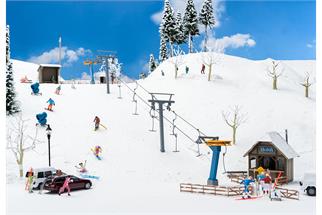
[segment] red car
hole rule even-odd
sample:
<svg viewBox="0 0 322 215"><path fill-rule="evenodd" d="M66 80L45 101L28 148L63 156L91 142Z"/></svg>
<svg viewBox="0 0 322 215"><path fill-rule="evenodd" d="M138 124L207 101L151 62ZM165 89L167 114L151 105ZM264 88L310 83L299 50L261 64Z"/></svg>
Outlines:
<svg viewBox="0 0 322 215"><path fill-rule="evenodd" d="M58 192L61 187L62 187L66 177L70 177L71 178L71 182L69 184L71 190L84 189L90 189L92 185L92 183L90 180L86 179L79 178L75 176L71 175L65 175L57 177L47 179L45 182L44 189L53 192Z"/></svg>

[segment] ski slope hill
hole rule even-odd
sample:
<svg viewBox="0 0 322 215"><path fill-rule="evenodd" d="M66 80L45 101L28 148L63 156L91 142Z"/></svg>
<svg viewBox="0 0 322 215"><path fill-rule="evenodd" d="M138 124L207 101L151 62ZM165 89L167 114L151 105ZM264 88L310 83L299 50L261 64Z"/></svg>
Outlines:
<svg viewBox="0 0 322 215"><path fill-rule="evenodd" d="M197 145L177 131L179 152L174 152L174 137L169 135L172 131L171 125L165 121L165 131L166 153L159 153L159 143L158 122L155 121L157 132L148 132L151 127L150 108L138 99L138 115L132 115L134 110L133 93L126 88L137 89L136 93L146 101L151 98L148 93L134 83L121 86L122 99L118 99L119 89L117 85L111 85L111 95L106 95L106 85L77 85L75 91L67 84L62 86L62 95L53 94L57 85L51 84L41 84L40 89L44 96L30 96L30 85L17 83L24 71L36 78L37 72L34 65L20 61L14 61L16 88L22 107L23 118L27 118L31 135L35 130L36 114L44 111L47 100L51 97L56 101L54 112L48 114L48 122L53 129L51 153L53 166L69 173L77 175L75 167L79 162L87 160L87 167L92 175L100 175L100 181L93 180L93 189L86 191L72 192L72 197L45 194L41 195L24 193L24 180L18 179L18 167L11 152L7 151L7 197L8 214L42 214L49 210L53 214L69 214L73 212L78 214L123 213L186 213L195 214L219 212L221 214L241 213L254 214L265 208L265 213L286 214L313 214L316 200L301 194L300 201L286 200L278 204L272 204L267 197L254 201L237 201L233 198L182 193L179 192L179 183L186 182L205 184L209 175L211 152L206 146L201 145L201 156L197 157ZM174 93L175 102L170 108L209 136L218 136L222 139L231 139L231 131L222 118L222 112L235 105L240 105L243 112L247 113L247 121L237 130L237 144L228 148L225 158L226 170L247 170L247 159L242 156L252 145L269 131L283 132L286 128L289 132L289 143L301 157L295 159L295 180L299 179L306 171L315 171L315 85L312 86L310 99L304 98L304 89L299 83L306 72L311 71L315 77L315 61L282 61L285 71L279 81L279 90L275 91L271 90L271 80L266 74L266 67L270 65L270 60L254 61L222 54L219 63L213 67L212 81L207 82L207 70L205 75L200 74L201 64L200 60L201 54L184 55L184 63L179 68L178 78L174 80L174 67L169 60L163 63L147 78L138 83L150 92L163 92ZM46 166L48 161L46 136L44 128L39 128L38 138L43 141L35 150L26 153L24 169ZM198 132L181 120L177 119L175 124L193 139L197 139ZM222 160L220 160L218 174L219 182L222 186L231 184L225 175ZM103 147L102 161L98 161L89 150L97 144ZM93 131L93 120L95 115L100 117L107 130ZM165 116L172 121L174 114L165 110ZM12 126L12 118L7 118L8 129ZM185 64L190 68L189 74L185 74ZM299 189L295 183L288 186ZM165 75L161 76L161 69Z"/></svg>

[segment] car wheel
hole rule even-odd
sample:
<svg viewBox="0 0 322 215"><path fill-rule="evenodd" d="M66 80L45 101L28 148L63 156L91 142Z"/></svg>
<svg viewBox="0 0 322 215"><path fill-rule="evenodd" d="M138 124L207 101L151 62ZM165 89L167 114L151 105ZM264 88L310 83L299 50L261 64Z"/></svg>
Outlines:
<svg viewBox="0 0 322 215"><path fill-rule="evenodd" d="M86 183L85 184L85 189L90 189L91 188L91 184L88 182Z"/></svg>
<svg viewBox="0 0 322 215"><path fill-rule="evenodd" d="M308 186L310 187L307 187L306 191L308 196L316 196L316 188L312 186Z"/></svg>

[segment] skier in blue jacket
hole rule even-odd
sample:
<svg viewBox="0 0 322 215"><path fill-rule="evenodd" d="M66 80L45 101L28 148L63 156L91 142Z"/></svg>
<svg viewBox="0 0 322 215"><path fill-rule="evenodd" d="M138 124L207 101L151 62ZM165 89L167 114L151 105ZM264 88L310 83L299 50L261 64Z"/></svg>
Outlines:
<svg viewBox="0 0 322 215"><path fill-rule="evenodd" d="M249 177L241 181L241 184L244 184L243 198L245 198L244 194L245 196L246 194L249 199L251 197L249 193L250 193L249 190L249 188L250 184L255 182L255 180L253 180L252 176L249 176Z"/></svg>

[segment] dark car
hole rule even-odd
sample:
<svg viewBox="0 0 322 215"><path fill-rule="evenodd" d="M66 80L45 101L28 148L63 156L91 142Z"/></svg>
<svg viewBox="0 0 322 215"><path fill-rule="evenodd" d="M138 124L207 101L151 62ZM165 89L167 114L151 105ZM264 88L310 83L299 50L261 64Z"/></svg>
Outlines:
<svg viewBox="0 0 322 215"><path fill-rule="evenodd" d="M44 189L53 192L58 192L59 190L63 185L66 178L66 177L70 177L71 179L69 186L71 190L84 189L90 189L92 185L92 183L90 180L86 179L79 178L75 176L71 175L64 175L62 176L57 176L52 178L48 178L45 182Z"/></svg>

